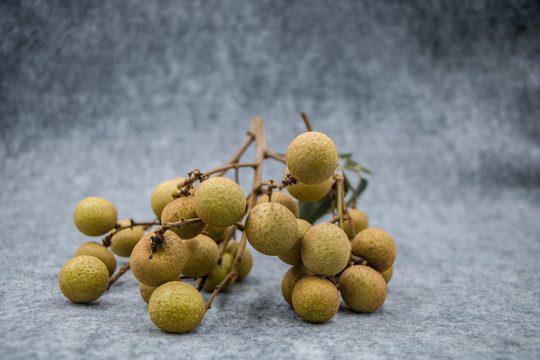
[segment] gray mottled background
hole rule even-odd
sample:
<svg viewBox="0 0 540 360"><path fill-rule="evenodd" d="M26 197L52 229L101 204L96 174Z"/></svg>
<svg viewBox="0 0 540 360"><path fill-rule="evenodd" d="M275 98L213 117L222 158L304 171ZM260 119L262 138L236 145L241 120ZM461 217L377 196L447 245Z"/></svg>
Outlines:
<svg viewBox="0 0 540 360"><path fill-rule="evenodd" d="M535 1L154 1L12 1L0 1L0 232L2 285L0 289L0 358L165 358L254 358L536 358L540 357L540 37L540 4ZM57 285L58 272L80 244L88 240L72 224L72 211L80 199L94 194L114 202L121 218L151 219L150 196L157 183L197 168L205 170L225 163L245 137L252 115L264 117L271 149L282 152L303 127L298 112L307 111L315 128L333 137L340 152L353 152L357 160L376 172L359 206L370 216L372 226L384 228L396 239L398 254L386 304L371 315L354 314L345 308L324 326L303 322L280 297L280 280L287 268L278 259L255 254L256 265L248 279L220 296L197 330L185 335L165 334L151 324L132 274L125 275L108 293L91 305L73 305L62 296ZM284 166L269 160L263 177L280 179ZM242 185L248 190L250 173L242 171Z"/></svg>

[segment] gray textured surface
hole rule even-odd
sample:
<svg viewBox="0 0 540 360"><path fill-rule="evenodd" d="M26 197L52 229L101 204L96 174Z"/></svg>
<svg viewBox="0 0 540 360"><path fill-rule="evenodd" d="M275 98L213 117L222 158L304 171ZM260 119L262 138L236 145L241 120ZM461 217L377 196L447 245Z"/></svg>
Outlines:
<svg viewBox="0 0 540 360"><path fill-rule="evenodd" d="M56 2L4 1L0 3L0 212L3 286L0 290L0 358L162 358L168 355L186 358L271 358L540 358L540 205L540 10L537 2L520 1L344 2L142 2ZM113 289L92 305L74 305L62 297L57 285L58 272L80 244L88 240L72 225L72 211L79 200L91 194L111 199L122 218L152 219L149 199L155 184L196 168L209 169L224 163L243 139L252 115L265 117L271 149L284 152L289 141L303 129L298 113L306 110L316 128L332 136L341 152L354 152L358 160L376 172L361 203L373 226L385 228L397 241L398 254L386 304L372 315L359 315L344 308L324 326L301 321L280 297L280 280L287 267L277 259L255 254L255 267L245 282L220 295L198 329L186 335L166 335L151 324L131 273L123 277ZM264 178L279 178L284 168L269 161ZM242 174L244 188L248 189L248 172Z"/></svg>

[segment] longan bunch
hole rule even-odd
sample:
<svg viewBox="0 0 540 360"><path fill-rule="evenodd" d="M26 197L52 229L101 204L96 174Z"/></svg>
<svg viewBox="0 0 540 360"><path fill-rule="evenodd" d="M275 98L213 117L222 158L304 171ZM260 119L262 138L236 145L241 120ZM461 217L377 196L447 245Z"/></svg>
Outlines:
<svg viewBox="0 0 540 360"><path fill-rule="evenodd" d="M148 312L151 322L166 332L188 332L199 325L217 293L227 289L248 275L253 265L253 258L245 242L263 255L274 256L292 266L283 278L281 285L283 297L302 319L312 322L326 322L338 312L341 297L350 308L358 312L372 312L379 308L386 298L386 285L392 275L396 249L393 239L383 230L368 227L368 219L364 212L353 207L348 209L343 196L344 186L338 154L334 143L325 133L309 131L296 137L289 145L283 158L286 166L283 182L261 182L262 161L267 154L266 139L257 143L257 164L241 164L237 156L227 166L203 173L196 169L186 176L163 181L153 191L150 204L157 220L146 223L138 223L132 220L118 220L115 207L107 200L97 197L84 198L74 210L74 224L86 236L104 236L103 243L89 242L82 244L60 273L59 284L62 293L71 301L84 303L96 300L129 268L137 281L142 300L148 304ZM255 168L254 187L248 197L236 181L221 176L225 170L242 166ZM329 222L313 223L303 218L306 204L332 204L328 210L342 212ZM253 119L252 140L263 137L262 124ZM117 263L116 256L129 258L129 262L115 274ZM206 304L201 294L203 290L213 293ZM242 233L240 242L235 239L236 231ZM286 188L289 194L281 191Z"/></svg>

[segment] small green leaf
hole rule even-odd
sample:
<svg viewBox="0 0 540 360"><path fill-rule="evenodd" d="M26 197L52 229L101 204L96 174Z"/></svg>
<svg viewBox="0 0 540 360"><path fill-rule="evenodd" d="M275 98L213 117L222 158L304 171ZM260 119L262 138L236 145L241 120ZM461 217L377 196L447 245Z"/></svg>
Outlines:
<svg viewBox="0 0 540 360"><path fill-rule="evenodd" d="M368 184L368 182L365 178L361 178L361 179L356 189L356 199L352 195L351 198L347 201L347 205L348 205L352 204L365 190Z"/></svg>
<svg viewBox="0 0 540 360"><path fill-rule="evenodd" d="M351 159L351 158L353 154L351 153L341 153L343 154L338 154L339 159Z"/></svg>

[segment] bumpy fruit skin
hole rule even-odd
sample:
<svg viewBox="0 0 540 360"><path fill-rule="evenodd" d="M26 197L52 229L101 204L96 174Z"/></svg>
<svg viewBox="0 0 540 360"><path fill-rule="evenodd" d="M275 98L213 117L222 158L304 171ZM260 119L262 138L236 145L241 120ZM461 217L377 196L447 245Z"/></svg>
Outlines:
<svg viewBox="0 0 540 360"><path fill-rule="evenodd" d="M154 189L151 199L151 206L156 216L161 220L161 214L166 205L174 199L173 194L179 193L179 188L178 190L177 185L187 179L180 177L174 179L168 180L161 183Z"/></svg>
<svg viewBox="0 0 540 360"><path fill-rule="evenodd" d="M327 321L335 315L339 309L340 301L338 290L334 284L328 280L315 276L306 276L299 280L293 289L292 300L293 307L296 313L302 318L307 321L318 323L322 323Z"/></svg>
<svg viewBox="0 0 540 360"><path fill-rule="evenodd" d="M336 225L329 223L319 223L308 230L303 239L301 253L303 264L307 269L315 274L328 276L335 275L345 268L350 258L350 243L348 238L344 231Z"/></svg>
<svg viewBox="0 0 540 360"><path fill-rule="evenodd" d="M317 185L309 185L301 183L294 184L287 186L287 190L291 196L300 201L305 202L312 202L317 201L321 199L328 194L335 180L332 177L322 183ZM284 175L286 177L290 173L287 168Z"/></svg>
<svg viewBox="0 0 540 360"><path fill-rule="evenodd" d="M286 302L292 307L292 296L293 290L298 281L304 277L314 275L301 265L299 266L294 266L289 269L285 274L282 280L281 286L282 294Z"/></svg>
<svg viewBox="0 0 540 360"><path fill-rule="evenodd" d="M386 283L388 284L392 277L393 273L393 266L392 266L386 270L382 272L381 273L381 274L385 280Z"/></svg>
<svg viewBox="0 0 540 360"><path fill-rule="evenodd" d="M203 318L205 313L205 305L204 300L200 293L191 285L178 281L172 281L159 286L153 293L148 303L148 310L151 321L159 328L166 332L181 333L190 331L199 325Z"/></svg>
<svg viewBox="0 0 540 360"><path fill-rule="evenodd" d="M195 210L199 217L207 224L218 227L227 227L232 225L241 220L244 215L246 204L245 194L240 186L230 179L222 177L213 177L202 182L195 193Z"/></svg>
<svg viewBox="0 0 540 360"><path fill-rule="evenodd" d="M136 227L121 230L111 238L111 242L110 249L113 253L119 256L125 257L129 257L133 249L144 234L142 226L134 226ZM127 226L131 224L130 220L120 220L119 223L122 226Z"/></svg>
<svg viewBox="0 0 540 360"><path fill-rule="evenodd" d="M224 280L233 267L234 262L234 258L231 254L227 252L223 254L221 264L217 265L207 278L204 284L203 289L206 291L210 292L214 291L215 287ZM232 286L235 281L232 280L222 289L225 290L231 286Z"/></svg>
<svg viewBox="0 0 540 360"><path fill-rule="evenodd" d="M182 271L186 260L185 248L182 240L173 231L166 231L163 236L164 240L156 252L152 255L151 245L152 243L151 237L155 236L154 232L150 232L145 235L134 248L130 258L130 267L133 274L138 281L146 285L156 287L166 282L176 280Z"/></svg>
<svg viewBox="0 0 540 360"><path fill-rule="evenodd" d="M250 251L246 246L243 253L238 269L238 275L236 281L240 281L246 277L249 273L252 267L253 263L253 259L252 255ZM232 240L227 244L226 252L231 254L235 258L237 254L239 243L233 240Z"/></svg>
<svg viewBox="0 0 540 360"><path fill-rule="evenodd" d="M161 216L161 221L163 224L177 222L183 219L186 220L196 218L198 217L194 206L195 202L193 196L183 196L168 203L163 210ZM196 223L185 225L181 227L170 229L183 239L189 239L196 236L204 229L205 225L202 221L201 223Z"/></svg>
<svg viewBox="0 0 540 360"><path fill-rule="evenodd" d="M117 220L117 212L113 204L107 200L99 197L87 197L79 202L74 211L74 222L79 231L84 234L90 236L99 236L105 234L116 226Z"/></svg>
<svg viewBox="0 0 540 360"><path fill-rule="evenodd" d="M293 177L295 177L299 182L310 185L315 185L323 183L331 177L336 169L338 158L336 147L332 140L326 135L322 133L314 131L310 131L299 135L290 143L286 153L286 160L287 166Z"/></svg>
<svg viewBox="0 0 540 360"><path fill-rule="evenodd" d="M349 214L352 220L352 223L354 227L356 235L367 228L369 223L366 215L363 211L356 209L349 209ZM353 234L350 228L350 221L345 219L344 224L344 230L349 238L350 239L354 238Z"/></svg>
<svg viewBox="0 0 540 360"><path fill-rule="evenodd" d="M284 206L278 203L270 202L266 202L255 206L249 213L245 225L245 233L248 241L254 249L266 255L278 255L291 249L295 243L298 235L298 226L296 217Z"/></svg>
<svg viewBox="0 0 540 360"><path fill-rule="evenodd" d="M373 312L379 308L384 303L387 293L386 283L382 275L378 272L370 267L361 265L355 265L345 270L340 277L339 284L341 295L347 305L353 310L359 312Z"/></svg>
<svg viewBox="0 0 540 360"><path fill-rule="evenodd" d="M280 192L274 192L271 199L273 203L274 202L279 203L287 207L294 215L294 216L298 218L300 214L299 204L290 196L284 193ZM268 202L268 194L262 194L257 202L257 204Z"/></svg>
<svg viewBox="0 0 540 360"><path fill-rule="evenodd" d="M101 296L107 289L109 281L109 277L107 268L103 262L94 256L82 255L73 258L64 265L59 276L59 286L61 291L66 298L73 302L80 303L87 303L95 300Z"/></svg>
<svg viewBox="0 0 540 360"><path fill-rule="evenodd" d="M298 233L297 238L295 243L291 249L285 252L278 255L279 258L284 262L290 265L294 265L298 266L302 265L301 250L303 238L307 232L312 226L310 223L302 219L297 219L298 229Z"/></svg>
<svg viewBox="0 0 540 360"><path fill-rule="evenodd" d="M142 283L139 283L139 288L140 294L143 300L148 304L149 301L151 296L157 287L154 287L148 286Z"/></svg>
<svg viewBox="0 0 540 360"><path fill-rule="evenodd" d="M217 265L219 258L219 249L215 241L205 235L197 235L196 237L183 241L186 252L186 261L183 270L183 274L190 277L202 277L212 272Z"/></svg>
<svg viewBox="0 0 540 360"><path fill-rule="evenodd" d="M369 228L358 233L352 242L352 253L357 256L363 257L367 261L369 266L380 272L387 270L393 263L396 257L396 246L394 241L390 235L383 230L375 228Z"/></svg>
<svg viewBox="0 0 540 360"><path fill-rule="evenodd" d="M84 255L88 255L93 256L99 259L106 265L108 272L109 276L112 276L117 266L116 260L113 254L103 245L96 242L88 242L81 245L77 250L74 255L74 257Z"/></svg>

